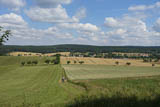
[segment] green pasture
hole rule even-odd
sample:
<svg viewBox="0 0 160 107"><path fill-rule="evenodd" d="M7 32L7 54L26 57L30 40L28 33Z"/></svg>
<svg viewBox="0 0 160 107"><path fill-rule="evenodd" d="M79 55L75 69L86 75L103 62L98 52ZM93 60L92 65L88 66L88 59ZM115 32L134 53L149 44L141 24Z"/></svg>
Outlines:
<svg viewBox="0 0 160 107"><path fill-rule="evenodd" d="M143 67L127 66L115 66L99 65L63 65L63 66L65 69L67 75L71 80L82 79L95 79L112 78L116 78L133 77L140 77L151 76L160 75L160 68L158 67Z"/></svg>

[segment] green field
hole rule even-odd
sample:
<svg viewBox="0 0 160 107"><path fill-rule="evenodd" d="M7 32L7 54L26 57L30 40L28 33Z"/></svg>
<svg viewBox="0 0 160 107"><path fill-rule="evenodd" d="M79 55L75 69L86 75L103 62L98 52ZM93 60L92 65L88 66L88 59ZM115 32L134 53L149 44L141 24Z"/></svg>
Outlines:
<svg viewBox="0 0 160 107"><path fill-rule="evenodd" d="M112 78L116 78L133 77L138 77L151 76L160 75L160 68L158 67L142 67L126 66L115 66L99 65L63 65L63 66L65 69L67 75L71 80L84 79L95 79Z"/></svg>
<svg viewBox="0 0 160 107"><path fill-rule="evenodd" d="M160 93L160 68L156 67L139 67L117 66L90 65L62 65L64 66L51 64L49 65L44 64L45 59L53 59L56 57L13 57L5 56L0 58L0 107L104 107L102 106L109 107L159 107ZM21 66L21 61L32 61L34 60L38 60L39 64L35 66L36 65L31 65ZM62 76L66 76L69 78L68 82L63 83L61 82ZM65 74L63 67L67 70ZM129 78L122 78L127 77Z"/></svg>
<svg viewBox="0 0 160 107"><path fill-rule="evenodd" d="M23 105L24 103L25 107L31 107L28 105L33 104L36 106L41 105L41 107L55 106L59 105L59 106L64 104L68 101L72 99L76 96L77 96L84 91L80 90L76 85L76 87L69 83L61 83L61 79L63 72L62 73L63 69L60 65L48 65L43 64L45 59L49 59L46 57L0 57L0 107L10 107L10 103L12 107L18 107L16 106L22 107L22 103ZM40 64L36 66L22 66L20 65L21 61L26 61L28 60L37 60L41 63ZM50 59L54 59L51 56Z"/></svg>

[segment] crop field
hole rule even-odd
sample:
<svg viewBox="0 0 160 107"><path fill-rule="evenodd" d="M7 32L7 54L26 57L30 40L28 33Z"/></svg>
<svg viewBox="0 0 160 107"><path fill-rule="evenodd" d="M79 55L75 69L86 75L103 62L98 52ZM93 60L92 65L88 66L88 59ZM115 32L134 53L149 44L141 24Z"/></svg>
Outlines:
<svg viewBox="0 0 160 107"><path fill-rule="evenodd" d="M33 107L30 105L34 104L34 107L49 107L57 105L62 105L76 96L77 96L84 91L83 90L79 90L78 86L73 86L73 84L67 83L61 83L61 81L60 81L62 77L63 71L62 67L59 65L47 65L43 64L43 60L48 59L48 57L0 57L0 107ZM39 61L41 63L36 66L22 66L20 65L21 61L35 60L35 59ZM51 58L53 59L53 57L49 57Z"/></svg>
<svg viewBox="0 0 160 107"><path fill-rule="evenodd" d="M70 52L62 52L52 53L48 53L44 54L40 53L26 52L10 52L12 53L8 53L8 55L13 56L53 56L57 54L59 54L63 56L69 56Z"/></svg>
<svg viewBox="0 0 160 107"><path fill-rule="evenodd" d="M63 66L65 69L66 73L69 78L73 80L80 79L94 79L111 78L115 78L132 77L136 77L151 76L160 75L160 68L158 67L146 67L130 66L115 66L99 65L63 65Z"/></svg>
<svg viewBox="0 0 160 107"><path fill-rule="evenodd" d="M152 63L144 63L143 60L126 59L111 59L97 58L90 58L76 57L61 57L61 64L67 64L67 61L71 61L70 65L71 64L74 64L74 61L76 61L76 64L79 64L79 61L84 61L84 64L91 65L116 65L115 62L118 61L119 63L119 65L126 65L127 62L130 62L131 64L131 66L152 66ZM156 64L156 66L160 67L160 64Z"/></svg>

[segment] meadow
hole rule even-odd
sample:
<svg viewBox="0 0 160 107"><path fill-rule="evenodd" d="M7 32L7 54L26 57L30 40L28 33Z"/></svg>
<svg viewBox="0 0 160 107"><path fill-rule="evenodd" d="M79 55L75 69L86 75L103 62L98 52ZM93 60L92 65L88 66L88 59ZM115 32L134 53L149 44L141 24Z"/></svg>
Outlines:
<svg viewBox="0 0 160 107"><path fill-rule="evenodd" d="M132 66L120 66L116 65L118 66L101 65L80 65L80 64L75 65L71 64L73 65L63 65L64 68L68 77L72 80L87 79L96 79L113 78L119 78L134 77L138 77L151 76L160 75L160 68L158 67L148 67Z"/></svg>
<svg viewBox="0 0 160 107"><path fill-rule="evenodd" d="M4 56L6 57L0 57L0 107L43 107L60 106L64 106L65 103L70 100L77 96L83 92L79 87L69 83L63 83L62 84L61 79L63 75L63 68L59 65L48 65L44 64L44 60L47 59L52 59L55 57L14 57L8 56L10 57ZM27 61L30 60L38 60L39 64L35 66L29 65L31 66L25 65L27 66L21 66L21 61Z"/></svg>

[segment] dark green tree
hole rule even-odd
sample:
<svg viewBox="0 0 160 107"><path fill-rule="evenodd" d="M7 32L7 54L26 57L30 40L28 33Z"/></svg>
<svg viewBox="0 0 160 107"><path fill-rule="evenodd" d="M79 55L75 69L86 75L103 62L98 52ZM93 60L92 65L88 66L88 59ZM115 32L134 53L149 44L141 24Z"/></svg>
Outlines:
<svg viewBox="0 0 160 107"><path fill-rule="evenodd" d="M0 26L0 35L1 33L0 38L0 46L4 44L2 43L4 43L9 40L9 36L11 35L11 31L9 30L7 30L3 31L3 27Z"/></svg>
<svg viewBox="0 0 160 107"><path fill-rule="evenodd" d="M31 64L37 65L38 63L38 61L36 60L31 62L33 63Z"/></svg>
<svg viewBox="0 0 160 107"><path fill-rule="evenodd" d="M49 64L50 62L50 60L48 59L44 61L46 62L44 63Z"/></svg>
<svg viewBox="0 0 160 107"><path fill-rule="evenodd" d="M84 61L79 61L80 64L84 64Z"/></svg>
<svg viewBox="0 0 160 107"><path fill-rule="evenodd" d="M67 64L70 64L71 62L72 61L67 61Z"/></svg>
<svg viewBox="0 0 160 107"><path fill-rule="evenodd" d="M25 62L21 62L21 65L24 66L25 64Z"/></svg>

